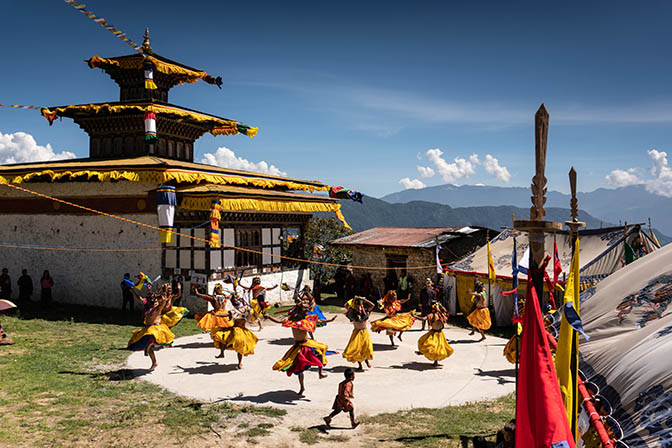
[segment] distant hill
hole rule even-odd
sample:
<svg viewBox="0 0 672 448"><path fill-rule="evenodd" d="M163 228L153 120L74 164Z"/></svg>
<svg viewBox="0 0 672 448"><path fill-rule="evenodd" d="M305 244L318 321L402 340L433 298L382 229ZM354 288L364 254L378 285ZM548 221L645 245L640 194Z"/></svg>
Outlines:
<svg viewBox="0 0 672 448"><path fill-rule="evenodd" d="M529 216L529 208L522 208L505 205L501 206L463 207L453 208L449 206L425 201L416 201L400 204L391 204L382 200L365 196L363 204L356 203L352 201L342 201L342 211L346 219L356 232L379 226L452 226L472 225L487 227L498 230L502 226L512 226L512 214L519 218L524 219ZM546 207L547 217L550 220L563 222L569 218L569 209ZM580 210L579 219L587 223L589 228L599 228L601 221ZM606 222L604 227L609 226Z"/></svg>
<svg viewBox="0 0 672 448"><path fill-rule="evenodd" d="M672 198L666 198L650 193L641 185L613 189L600 188L592 192L576 194L580 208L588 212L597 219L605 222L616 223L622 222L635 223L645 222L649 216L655 228L666 234L672 234ZM407 203L411 201L428 201L458 207L506 205L526 208L530 206L530 188L514 187L472 186L467 185L461 186L447 184L415 190L406 190L384 196L382 200L392 203ZM556 191L549 191L547 195L547 207L568 207L570 196Z"/></svg>

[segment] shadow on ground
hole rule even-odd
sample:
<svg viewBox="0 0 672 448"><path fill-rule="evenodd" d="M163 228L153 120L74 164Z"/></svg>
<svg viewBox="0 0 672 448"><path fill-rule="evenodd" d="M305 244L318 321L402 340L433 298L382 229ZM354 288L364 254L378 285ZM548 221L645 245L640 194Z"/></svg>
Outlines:
<svg viewBox="0 0 672 448"><path fill-rule="evenodd" d="M183 367L178 365L174 366L182 371L176 372L171 372L171 374L177 374L181 373L209 375L214 374L231 372L232 371L237 370L237 360L235 360L235 356L232 356L230 364L222 364L215 362L196 362L201 365L194 367ZM223 362L227 362L224 359Z"/></svg>
<svg viewBox="0 0 672 448"><path fill-rule="evenodd" d="M311 401L302 396L298 395L296 391L290 390L282 390L278 391L272 391L253 396L251 395L241 395L228 399L232 401L243 401L257 403L259 404L272 403L287 405L295 405L299 402L304 401Z"/></svg>
<svg viewBox="0 0 672 448"><path fill-rule="evenodd" d="M499 384L515 383L515 369L493 370L485 371L478 368L475 374L476 376L487 377L491 377L496 379Z"/></svg>

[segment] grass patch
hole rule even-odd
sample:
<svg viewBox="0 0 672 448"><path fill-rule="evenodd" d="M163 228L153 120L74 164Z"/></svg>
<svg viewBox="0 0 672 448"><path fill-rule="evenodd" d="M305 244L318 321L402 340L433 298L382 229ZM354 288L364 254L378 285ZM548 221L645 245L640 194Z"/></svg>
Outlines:
<svg viewBox="0 0 672 448"><path fill-rule="evenodd" d="M319 443L322 439L319 435L319 430L312 428L303 429L299 436L299 439L302 443L312 445Z"/></svg>
<svg viewBox="0 0 672 448"><path fill-rule="evenodd" d="M284 410L220 403L203 403L176 396L159 387L133 377L133 373L123 367L130 352L125 349L132 331L142 326L140 314L125 316L116 310L56 304L46 313L36 304L12 316L2 316L3 327L15 341L14 346L3 346L0 350L0 382L3 386L0 412L5 422L0 428L0 439L9 446L60 446L75 441L85 446L105 445L113 441L116 446L136 446L161 442L156 434L166 434L166 442L184 442L196 437L217 437L208 430L214 424L243 413L275 417L287 414ZM178 337L201 333L193 319L186 318L172 330ZM147 435L147 426L157 429ZM257 434L269 428L254 428Z"/></svg>
<svg viewBox="0 0 672 448"><path fill-rule="evenodd" d="M471 437L477 435L491 438L494 434L513 418L515 414L515 398L514 393L498 399L437 409L421 408L393 413L382 414L372 417L363 418L364 423L377 425L377 435L388 441L400 442L406 446L419 447L434 447L438 446L457 447L461 446L459 440L461 435Z"/></svg>
<svg viewBox="0 0 672 448"><path fill-rule="evenodd" d="M258 437L266 436L270 435L270 431L267 429L262 428L258 427L253 427L255 428L250 428L246 433L247 437L251 438Z"/></svg>
<svg viewBox="0 0 672 448"><path fill-rule="evenodd" d="M347 442L351 438L343 435L331 435L327 437L326 436L325 440L336 442Z"/></svg>

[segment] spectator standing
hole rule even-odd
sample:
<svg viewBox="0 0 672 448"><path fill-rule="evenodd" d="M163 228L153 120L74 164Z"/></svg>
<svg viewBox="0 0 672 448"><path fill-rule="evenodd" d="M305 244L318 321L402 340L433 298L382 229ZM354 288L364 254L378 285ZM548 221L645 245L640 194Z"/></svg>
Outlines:
<svg viewBox="0 0 672 448"><path fill-rule="evenodd" d="M8 268L3 268L0 275L0 299L10 300L11 296L12 289L11 286L11 279L8 273Z"/></svg>
<svg viewBox="0 0 672 448"><path fill-rule="evenodd" d="M130 279L130 273L125 273L121 282L120 287L122 291L122 311L125 315L126 311L126 306L128 302L129 306L129 309L132 313L134 310L134 299L133 295L131 291L132 286L130 285L133 283Z"/></svg>
<svg viewBox="0 0 672 448"><path fill-rule="evenodd" d="M34 290L33 285L32 278L27 274L27 270L23 268L21 277L18 278L17 284L19 288L19 301L23 303L29 302Z"/></svg>
<svg viewBox="0 0 672 448"><path fill-rule="evenodd" d="M43 305L47 305L51 303L52 299L52 290L54 283L53 279L50 275L48 270L45 270L41 279L41 301Z"/></svg>
<svg viewBox="0 0 672 448"><path fill-rule="evenodd" d="M412 289L412 282L405 269L403 269L399 281L399 292L398 296L403 299L411 298L410 297Z"/></svg>

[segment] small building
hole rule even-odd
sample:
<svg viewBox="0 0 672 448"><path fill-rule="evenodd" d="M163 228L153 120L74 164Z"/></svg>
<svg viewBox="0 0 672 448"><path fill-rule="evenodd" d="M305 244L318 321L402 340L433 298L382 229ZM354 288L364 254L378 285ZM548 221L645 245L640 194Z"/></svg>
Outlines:
<svg viewBox="0 0 672 448"><path fill-rule="evenodd" d="M330 244L352 251L352 272L358 278L370 273L373 286L382 295L386 289L396 288L399 277L406 271L413 285L412 297L417 298L425 278L429 278L435 281L437 277L437 245L439 249L438 257L444 265L455 261L485 245L488 232L492 238L499 232L481 227L465 226L461 227L377 227L332 241ZM370 270L358 268L358 266L382 266L389 269Z"/></svg>
<svg viewBox="0 0 672 448"><path fill-rule="evenodd" d="M93 57L87 61L91 68L100 68L120 86L119 101L95 104L69 105L41 110L51 124L57 118L70 117L90 136L89 158L0 166L0 213L0 259L9 270L15 287L21 269L26 269L38 285L42 270L49 270L55 281L54 296L55 301L110 307L120 307L120 281L125 271L134 275L141 271L151 278L161 276L165 282L180 274L184 281L184 305L195 311L203 310L206 302L188 294L193 282L210 290L228 274L243 275L242 283L249 286L252 276L260 275L264 286L286 283L295 289L310 281L306 264L295 260L303 255L304 232L313 212L334 212L345 224L338 200L312 192L329 191L330 187L318 182L194 163L194 142L204 134L255 136L257 129L234 121L168 103L168 90L179 84L201 81L221 85L221 79L158 55L150 48L148 32L140 54L108 58ZM275 288L267 296L270 302L291 300L294 292Z"/></svg>

